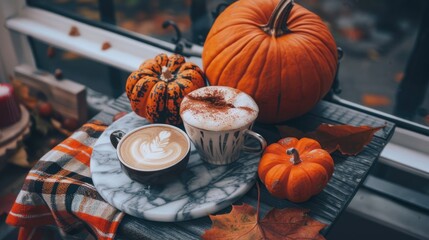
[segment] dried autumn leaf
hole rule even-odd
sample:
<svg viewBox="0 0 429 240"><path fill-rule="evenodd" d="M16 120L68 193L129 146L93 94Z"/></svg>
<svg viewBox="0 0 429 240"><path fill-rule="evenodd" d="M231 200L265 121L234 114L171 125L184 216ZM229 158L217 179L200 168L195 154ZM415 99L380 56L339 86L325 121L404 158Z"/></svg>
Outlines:
<svg viewBox="0 0 429 240"><path fill-rule="evenodd" d="M206 239L220 239L224 240L233 239L274 239L278 240L285 239L326 239L318 232L326 225L313 219L307 215L308 210L302 209L273 209L261 220L258 219L258 211L247 203L239 206L233 205L231 213L214 216L210 216L213 223L212 228L206 231L201 238Z"/></svg>
<svg viewBox="0 0 429 240"><path fill-rule="evenodd" d="M64 53L63 51L62 58L64 60L75 60L80 58L82 57L78 54L74 52L66 51Z"/></svg>
<svg viewBox="0 0 429 240"><path fill-rule="evenodd" d="M77 10L80 16L86 17L84 18L94 20L99 20L99 12L97 10L87 7L79 7ZM91 0L88 0L88 1L93 3L95 1Z"/></svg>
<svg viewBox="0 0 429 240"><path fill-rule="evenodd" d="M374 133L385 127L383 126L377 127L363 126L339 125L321 124L315 131L306 133L292 127L281 125L276 126L282 137L295 137L299 138L306 137L315 139L321 144L322 148L331 153L338 150L345 155L355 155L362 151L365 145L366 145L372 140Z"/></svg>
<svg viewBox="0 0 429 240"><path fill-rule="evenodd" d="M365 126L361 126L357 127L349 125L339 125L321 124L315 131L305 135L316 140L321 144L322 148L331 153L338 149L342 154L349 155L355 155L362 151L365 145L367 145L372 140L374 133L385 127L384 126L376 127Z"/></svg>
<svg viewBox="0 0 429 240"><path fill-rule="evenodd" d="M232 209L230 213L226 214L209 216L212 221L212 227L203 234L202 238L207 240L211 239L232 240L239 239L246 240L261 239L268 240L273 239L278 240L295 239L320 240L325 238L319 233L326 225L309 217L308 214L309 210L292 208L286 209L273 209L261 220L259 219L260 199L260 188L257 182L258 197L256 209L247 204L237 205L232 205Z"/></svg>
<svg viewBox="0 0 429 240"><path fill-rule="evenodd" d="M54 47L50 46L47 48L47 55L49 58L53 58L54 57L56 52Z"/></svg>
<svg viewBox="0 0 429 240"><path fill-rule="evenodd" d="M80 36L80 34L79 30L76 26L72 26L69 31L69 36L71 36L75 37Z"/></svg>
<svg viewBox="0 0 429 240"><path fill-rule="evenodd" d="M111 44L109 42L105 41L104 43L103 41L102 48L103 52L104 51L110 48L111 48Z"/></svg>
<svg viewBox="0 0 429 240"><path fill-rule="evenodd" d="M247 235L249 239L253 235L252 230L258 231L259 229L257 226L257 213L256 209L251 206L247 204L240 205L242 206L233 205L230 213L221 215L211 215L209 216L212 221L212 228L208 230L203 234L202 239L237 239L243 237ZM253 239L259 239L259 237Z"/></svg>
<svg viewBox="0 0 429 240"><path fill-rule="evenodd" d="M385 96L381 95L373 94L364 94L362 97L362 103L367 106L373 107L380 106L386 106L390 105L391 102L389 98Z"/></svg>
<svg viewBox="0 0 429 240"><path fill-rule="evenodd" d="M287 208L289 209L274 209L269 212L263 219L260 224L264 230L265 235L265 239L325 239L319 232L327 225L309 217L308 214L309 210L303 209Z"/></svg>
<svg viewBox="0 0 429 240"><path fill-rule="evenodd" d="M365 35L364 31L358 28L351 27L349 28L345 28L341 30L341 34L348 39L352 41L358 41L364 38L365 36Z"/></svg>
<svg viewBox="0 0 429 240"><path fill-rule="evenodd" d="M136 32L137 28L138 30L138 26L137 22L136 22L132 20L124 20L118 24L119 26L128 30Z"/></svg>

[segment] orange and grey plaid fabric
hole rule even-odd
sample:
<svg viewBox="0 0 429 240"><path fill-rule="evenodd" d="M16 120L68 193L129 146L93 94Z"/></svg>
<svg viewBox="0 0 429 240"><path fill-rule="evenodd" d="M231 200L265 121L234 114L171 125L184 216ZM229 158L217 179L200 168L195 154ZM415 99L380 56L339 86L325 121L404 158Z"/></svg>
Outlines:
<svg viewBox="0 0 429 240"><path fill-rule="evenodd" d="M19 239L38 239L41 233L40 227L47 225L57 225L61 233L65 235L71 235L80 239L113 239L117 228L124 214L103 200L93 185L89 169L92 147L106 127L103 123L95 120L84 125L69 137L42 157L30 171L26 178L23 186L6 220L8 224L20 227Z"/></svg>

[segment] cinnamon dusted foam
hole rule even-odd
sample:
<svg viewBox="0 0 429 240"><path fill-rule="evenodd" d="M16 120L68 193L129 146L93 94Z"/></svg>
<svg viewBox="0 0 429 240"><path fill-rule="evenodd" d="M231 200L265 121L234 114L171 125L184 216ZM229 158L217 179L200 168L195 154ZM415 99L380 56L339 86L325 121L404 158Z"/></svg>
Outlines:
<svg viewBox="0 0 429 240"><path fill-rule="evenodd" d="M182 101L180 113L183 120L192 126L211 131L219 131L237 129L249 124L255 120L259 111L258 107L252 97L237 89L223 86L210 86L198 89L188 94Z"/></svg>

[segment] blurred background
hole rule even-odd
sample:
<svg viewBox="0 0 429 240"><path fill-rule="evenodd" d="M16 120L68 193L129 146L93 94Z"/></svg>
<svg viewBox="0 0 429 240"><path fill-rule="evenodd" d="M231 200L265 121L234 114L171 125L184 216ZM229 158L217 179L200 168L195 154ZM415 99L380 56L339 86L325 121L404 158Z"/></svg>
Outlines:
<svg viewBox="0 0 429 240"><path fill-rule="evenodd" d="M402 156L400 164L390 159L383 160L383 155L373 168L367 180L329 234L327 239L428 239L427 221L429 221L429 172L418 168L428 165L427 141L429 121L429 98L428 94L429 68L422 68L422 63L428 64L427 56L429 43L428 0L295 0L300 4L319 15L329 27L338 45L343 52L338 74L339 85L336 92L339 98L352 104L358 104L383 113L391 114L402 120L408 120L416 124L412 130L427 136L416 144L407 140L402 133L393 137L392 142L400 146L399 152L408 154L417 145L426 150L417 149L423 159L417 167L411 168L407 165L412 159ZM155 46L165 46L165 43L173 43L168 46L178 46L174 39L178 37L173 25L180 29L182 47L198 49L187 53L197 57L201 52L205 37L217 15L234 1L209 0L25 0L28 6L42 9ZM37 69L50 73L58 79L70 79L86 87L89 110L88 118L99 112L124 92L125 82L130 72L93 60L71 51L62 49L28 36ZM28 155L36 160L64 138L67 134L46 137L42 134L35 134L26 142ZM7 166L0 177L0 188L5 192L18 192L29 169L12 166ZM0 239L15 239L17 230L3 223L0 227ZM419 74L409 75L417 65ZM166 21L170 21L170 26L162 27ZM405 79L409 88L403 88ZM418 39L423 39L428 42L419 42ZM79 126L75 123L71 130Z"/></svg>
<svg viewBox="0 0 429 240"><path fill-rule="evenodd" d="M419 0L408 1L402 0L300 0L295 2L318 14L330 28L339 47L343 49L344 54L339 71L339 79L341 91L339 95L343 99L385 112L398 115L424 125L429 125L429 97L423 93L424 102L416 107L415 114L402 114L395 110L396 93L403 78L410 55L414 47L421 21L427 1ZM78 19L96 23L109 24L120 31L134 33L169 42L176 36L173 28L163 28L162 24L168 20L174 21L180 30L183 38L194 44L203 45L205 37L217 13L222 11L231 1L210 0L212 1L170 0L149 1L145 0L114 0L112 7L100 6L98 0L28 0L29 4L46 8ZM123 83L115 85L101 84L107 79L114 77L118 81L124 81L129 73L118 70L113 75L107 66L91 61L71 52L55 49L59 53L54 56L47 54L53 48L33 39L35 53L39 67L49 72L53 72L60 67L64 75L110 97L116 97L123 92ZM92 69L83 73L76 69Z"/></svg>

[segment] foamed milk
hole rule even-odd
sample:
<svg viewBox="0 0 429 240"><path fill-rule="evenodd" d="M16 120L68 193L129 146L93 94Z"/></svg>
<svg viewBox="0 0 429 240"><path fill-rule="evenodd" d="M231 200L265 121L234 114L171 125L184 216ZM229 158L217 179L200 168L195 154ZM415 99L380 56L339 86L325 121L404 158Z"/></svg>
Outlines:
<svg viewBox="0 0 429 240"><path fill-rule="evenodd" d="M220 131L238 129L252 122L256 119L259 110L257 105L251 97L245 93L237 89L223 86L211 86L195 90L187 95L182 101L180 113L184 122L195 127L211 131Z"/></svg>
<svg viewBox="0 0 429 240"><path fill-rule="evenodd" d="M121 141L120 148L120 155L123 161L130 167L146 171L153 171L166 168L175 164L186 156L189 146L185 136L172 128L164 127L154 126L141 129L127 136Z"/></svg>

